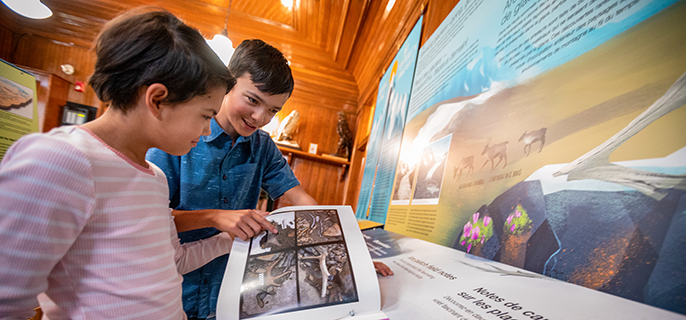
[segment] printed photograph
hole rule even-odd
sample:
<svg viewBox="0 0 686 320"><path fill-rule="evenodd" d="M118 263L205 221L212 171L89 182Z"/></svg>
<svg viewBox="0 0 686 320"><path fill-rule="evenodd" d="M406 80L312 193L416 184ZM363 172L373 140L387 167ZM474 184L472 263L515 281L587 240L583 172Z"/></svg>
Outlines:
<svg viewBox="0 0 686 320"><path fill-rule="evenodd" d="M420 161L416 179L416 185L412 202L414 204L437 204L440 196L441 188L449 150L452 135L449 135L429 145L425 148Z"/></svg>
<svg viewBox="0 0 686 320"><path fill-rule="evenodd" d="M32 89L29 88L10 80L4 77L0 76L0 110L7 111L31 119L33 118L33 110L32 105L34 93Z"/></svg>
<svg viewBox="0 0 686 320"><path fill-rule="evenodd" d="M241 290L241 304L240 319L249 318L259 315L270 313L276 313L298 308L296 276L296 254L295 250L288 250L282 252L250 257L247 263L243 283Z"/></svg>
<svg viewBox="0 0 686 320"><path fill-rule="evenodd" d="M323 243L343 240L341 228L337 213L335 210L315 210L311 211L300 211L296 212L297 235L297 243L299 246L303 245Z"/></svg>
<svg viewBox="0 0 686 320"><path fill-rule="evenodd" d="M347 249L344 239L337 210L307 210L274 214L267 217L278 230L277 234L263 233L253 238L251 242L241 289L240 319L244 319L271 314L290 312L314 307L359 301L358 295Z"/></svg>
<svg viewBox="0 0 686 320"><path fill-rule="evenodd" d="M415 167L406 161L400 158L396 171L396 175L394 181L392 200L392 205L405 205L409 204L412 193L413 183L414 181Z"/></svg>
<svg viewBox="0 0 686 320"><path fill-rule="evenodd" d="M358 301L358 298L348 256L346 246L342 243L308 247L298 249L298 276L300 301L302 307L315 306L325 304L352 302Z"/></svg>
<svg viewBox="0 0 686 320"><path fill-rule="evenodd" d="M274 234L270 232L263 232L252 239L250 251L250 255L255 255L270 252L274 252L289 248L292 248L296 246L295 235L295 212L285 212L270 216L269 219L273 225L277 228L278 233Z"/></svg>

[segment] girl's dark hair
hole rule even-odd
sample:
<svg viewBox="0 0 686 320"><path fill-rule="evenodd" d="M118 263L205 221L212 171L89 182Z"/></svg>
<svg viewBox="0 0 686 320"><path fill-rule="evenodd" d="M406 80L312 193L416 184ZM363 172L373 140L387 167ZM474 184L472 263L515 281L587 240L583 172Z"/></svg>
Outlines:
<svg viewBox="0 0 686 320"><path fill-rule="evenodd" d="M260 91L270 94L270 95L288 93L289 95L293 92L294 82L288 61L280 51L272 46L258 39L245 40L238 46L233 54L229 64L229 69L236 78L240 77L246 73L250 74L251 80Z"/></svg>
<svg viewBox="0 0 686 320"><path fill-rule="evenodd" d="M175 104L187 101L198 95L203 95L215 88L226 87L228 92L236 83L235 79L217 56L207 44L201 34L195 29L185 24L172 14L159 8L142 7L129 11L107 23L98 37L95 47L97 59L94 72L89 81L100 100L104 102L110 102L111 106L125 112L133 107L142 87L157 83L165 85L169 92L163 103Z"/></svg>

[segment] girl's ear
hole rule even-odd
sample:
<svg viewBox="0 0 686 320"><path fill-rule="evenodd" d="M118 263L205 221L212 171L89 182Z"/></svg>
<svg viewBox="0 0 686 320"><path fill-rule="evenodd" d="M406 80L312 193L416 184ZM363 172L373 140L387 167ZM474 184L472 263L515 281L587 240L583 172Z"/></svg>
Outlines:
<svg viewBox="0 0 686 320"><path fill-rule="evenodd" d="M155 117L159 118L163 107L161 104L168 95L168 90L165 85L158 83L154 83L147 87L144 94L145 96L145 102L146 106Z"/></svg>

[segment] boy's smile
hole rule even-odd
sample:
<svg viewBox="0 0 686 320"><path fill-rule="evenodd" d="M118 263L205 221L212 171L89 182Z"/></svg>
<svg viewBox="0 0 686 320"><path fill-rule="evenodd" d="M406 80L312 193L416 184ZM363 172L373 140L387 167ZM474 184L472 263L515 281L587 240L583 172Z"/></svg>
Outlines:
<svg viewBox="0 0 686 320"><path fill-rule="evenodd" d="M217 122L232 138L234 143L239 136L248 136L254 133L256 130L269 123L276 113L280 111L290 95L287 93L271 95L259 90L252 81L249 74L246 73L237 78L237 82L234 87L224 98L221 109L215 118Z"/></svg>

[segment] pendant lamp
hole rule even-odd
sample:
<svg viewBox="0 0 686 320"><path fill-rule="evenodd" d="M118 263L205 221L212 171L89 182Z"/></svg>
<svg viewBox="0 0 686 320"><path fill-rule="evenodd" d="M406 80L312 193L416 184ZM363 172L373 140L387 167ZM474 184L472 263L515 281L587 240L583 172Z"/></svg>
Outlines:
<svg viewBox="0 0 686 320"><path fill-rule="evenodd" d="M228 30L227 32L229 15L231 4L231 0L229 2L226 15L225 26L221 33L216 35L210 40L206 40L207 43L220 58L224 64L228 66L230 60L234 50L232 42L228 37Z"/></svg>

